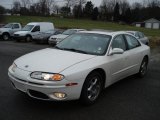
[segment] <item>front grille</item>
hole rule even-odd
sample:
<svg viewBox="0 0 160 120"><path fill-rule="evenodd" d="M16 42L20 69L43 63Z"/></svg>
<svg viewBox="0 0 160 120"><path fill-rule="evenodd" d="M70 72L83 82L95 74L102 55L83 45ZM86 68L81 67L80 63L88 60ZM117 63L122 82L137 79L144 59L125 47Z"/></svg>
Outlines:
<svg viewBox="0 0 160 120"><path fill-rule="evenodd" d="M50 38L54 41L58 40L55 38L54 38Z"/></svg>
<svg viewBox="0 0 160 120"><path fill-rule="evenodd" d="M19 37L19 34L14 34L15 37Z"/></svg>
<svg viewBox="0 0 160 120"><path fill-rule="evenodd" d="M28 92L30 95L32 97L40 99L49 100L49 97L46 95L40 92L32 90L28 90Z"/></svg>

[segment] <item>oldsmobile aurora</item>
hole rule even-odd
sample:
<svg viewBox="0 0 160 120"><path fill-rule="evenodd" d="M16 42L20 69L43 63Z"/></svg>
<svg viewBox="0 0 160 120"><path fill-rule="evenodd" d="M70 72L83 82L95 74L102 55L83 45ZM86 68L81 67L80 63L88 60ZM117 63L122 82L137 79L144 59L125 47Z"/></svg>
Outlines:
<svg viewBox="0 0 160 120"><path fill-rule="evenodd" d="M88 104L92 104L96 101L100 94L103 89L120 80L126 77L137 73L140 77L144 77L147 71L147 66L149 62L150 51L149 47L143 44L133 36L125 32L90 32L86 31L84 32L77 33L68 37L53 48L49 48L31 53L23 56L14 61L13 65L10 66L8 74L12 84L16 89L26 93L31 97L43 100L55 100L62 101L80 99L83 103Z"/></svg>

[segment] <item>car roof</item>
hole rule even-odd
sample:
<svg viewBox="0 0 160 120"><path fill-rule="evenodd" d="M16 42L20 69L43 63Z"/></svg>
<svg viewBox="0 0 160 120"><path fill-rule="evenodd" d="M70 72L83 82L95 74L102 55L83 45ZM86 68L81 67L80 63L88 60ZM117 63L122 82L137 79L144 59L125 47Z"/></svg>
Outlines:
<svg viewBox="0 0 160 120"><path fill-rule="evenodd" d="M110 31L106 32L100 31L82 31L79 33L85 33L98 34L108 35L113 36L120 34L126 34L126 32L122 31L118 31L114 32Z"/></svg>
<svg viewBox="0 0 160 120"><path fill-rule="evenodd" d="M50 22L31 22L26 25L37 25L46 23L49 24L53 24Z"/></svg>
<svg viewBox="0 0 160 120"><path fill-rule="evenodd" d="M73 30L82 31L87 31L84 29L67 29L69 30Z"/></svg>
<svg viewBox="0 0 160 120"><path fill-rule="evenodd" d="M7 23L10 24L21 24L19 23L11 22L13 23Z"/></svg>

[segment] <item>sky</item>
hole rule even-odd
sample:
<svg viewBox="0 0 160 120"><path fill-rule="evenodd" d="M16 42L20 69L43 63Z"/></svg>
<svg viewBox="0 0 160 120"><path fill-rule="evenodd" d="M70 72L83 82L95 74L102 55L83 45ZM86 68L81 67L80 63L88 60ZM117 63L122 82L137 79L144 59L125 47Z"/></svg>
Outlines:
<svg viewBox="0 0 160 120"><path fill-rule="evenodd" d="M7 8L11 8L11 4L12 4L14 0L0 0L0 5L1 5ZM101 4L102 0L89 0L87 1L92 1L92 2L95 6L99 6ZM140 0L127 0L131 3L132 3L136 1L142 1ZM58 1L63 1L61 0L55 0Z"/></svg>

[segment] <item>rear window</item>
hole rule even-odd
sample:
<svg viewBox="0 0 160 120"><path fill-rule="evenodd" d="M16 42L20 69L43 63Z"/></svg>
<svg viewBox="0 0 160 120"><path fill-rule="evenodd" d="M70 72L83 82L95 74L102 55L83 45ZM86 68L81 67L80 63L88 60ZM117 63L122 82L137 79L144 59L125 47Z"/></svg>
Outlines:
<svg viewBox="0 0 160 120"><path fill-rule="evenodd" d="M133 49L138 47L141 46L141 45L138 40L134 37L130 35L125 35L125 36L128 46L129 49Z"/></svg>

